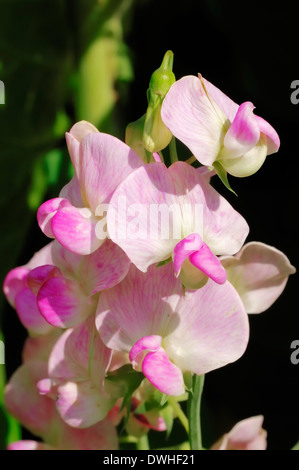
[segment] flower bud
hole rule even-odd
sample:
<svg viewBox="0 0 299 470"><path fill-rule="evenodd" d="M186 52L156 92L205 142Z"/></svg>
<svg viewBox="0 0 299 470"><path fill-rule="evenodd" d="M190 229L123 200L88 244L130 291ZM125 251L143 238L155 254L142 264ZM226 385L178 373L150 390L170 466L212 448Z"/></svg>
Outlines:
<svg viewBox="0 0 299 470"><path fill-rule="evenodd" d="M173 55L172 51L167 51L163 59L161 66L152 74L147 92L148 104L147 113L146 111L143 135L143 143L146 149L151 153L160 151L168 145L172 137L172 133L168 129L162 121L161 116L161 109L162 103L169 89L175 81L175 76L172 71L173 63Z"/></svg>

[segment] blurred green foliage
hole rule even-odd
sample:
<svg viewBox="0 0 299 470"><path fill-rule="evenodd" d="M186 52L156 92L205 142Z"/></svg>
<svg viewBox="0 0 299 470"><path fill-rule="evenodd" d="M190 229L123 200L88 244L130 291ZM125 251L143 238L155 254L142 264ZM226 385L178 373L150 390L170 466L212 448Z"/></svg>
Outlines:
<svg viewBox="0 0 299 470"><path fill-rule="evenodd" d="M127 83L134 78L128 50L124 42L124 24L129 25L129 15L135 0L52 0L48 2L41 0L0 0L0 79L5 87L5 104L0 105L0 205L1 211L0 276L2 285L6 273L15 266L23 249L28 231L34 222L36 209L46 197L55 197L70 177L70 170L64 137L64 133L77 121L83 119L88 120L101 129L117 135L123 126L113 112L120 94L125 92ZM19 438L21 432L14 420L6 414L2 406L3 389L5 381L4 365L0 365L0 448L5 448L7 443ZM1 295L0 306L0 327L2 322L4 299Z"/></svg>

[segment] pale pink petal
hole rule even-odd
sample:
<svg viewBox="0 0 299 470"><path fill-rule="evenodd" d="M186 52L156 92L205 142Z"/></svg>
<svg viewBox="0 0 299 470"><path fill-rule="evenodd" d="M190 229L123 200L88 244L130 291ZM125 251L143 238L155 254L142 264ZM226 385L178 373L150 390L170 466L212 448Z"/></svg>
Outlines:
<svg viewBox="0 0 299 470"><path fill-rule="evenodd" d="M39 310L37 304L37 299L36 297L29 288L25 288L16 296L15 303L15 307L19 318L24 327L34 334L43 335L48 334L52 330L52 326L44 319Z"/></svg>
<svg viewBox="0 0 299 470"><path fill-rule="evenodd" d="M175 245L181 238L181 210L178 199L175 195L175 188L165 164L159 163L151 163L133 172L117 189L111 199L107 215L107 222L110 238L122 248L131 260L141 271L146 272L147 268L152 264L169 258ZM176 240L173 228L174 224L179 230L179 236Z"/></svg>
<svg viewBox="0 0 299 470"><path fill-rule="evenodd" d="M79 176L80 166L79 159L80 161L80 144L86 135L90 133L94 133L99 132L95 126L90 123L86 121L81 121L72 126L69 132L66 133L66 140L69 152L71 159L73 165L77 176Z"/></svg>
<svg viewBox="0 0 299 470"><path fill-rule="evenodd" d="M243 155L256 145L260 137L260 128L257 120L253 113L254 105L249 102L245 102L239 107L236 115L224 138L224 147L219 154L219 158L235 158Z"/></svg>
<svg viewBox="0 0 299 470"><path fill-rule="evenodd" d="M78 179L76 175L71 179L71 181L64 186L61 190L58 197L66 199L74 206L77 207L83 207L86 203L86 201L83 201L82 198L79 185Z"/></svg>
<svg viewBox="0 0 299 470"><path fill-rule="evenodd" d="M91 123L87 121L82 120L74 124L70 130L69 133L81 143L85 136L91 133L97 133L99 132L97 128Z"/></svg>
<svg viewBox="0 0 299 470"><path fill-rule="evenodd" d="M229 433L229 441L232 443L248 443L256 438L259 434L262 428L264 417L261 415L257 416L251 417L237 423L232 429Z"/></svg>
<svg viewBox="0 0 299 470"><path fill-rule="evenodd" d="M60 244L72 252L82 255L86 255L92 253L105 241L96 237L96 225L98 221L97 219L88 208L76 208L72 206L60 210L55 214L52 220L52 228L53 234Z"/></svg>
<svg viewBox="0 0 299 470"><path fill-rule="evenodd" d="M113 405L113 400L109 397L104 397L99 392L95 385L88 381L82 381L77 383L73 382L66 382L63 384L58 386L57 390L58 396L56 402L56 406L59 413L63 420L70 426L78 428L84 428L89 427L104 419Z"/></svg>
<svg viewBox="0 0 299 470"><path fill-rule="evenodd" d="M112 351L105 347L98 334L95 328L94 318L90 317L81 325L73 329L69 329L60 337L52 350L49 360L49 375L53 380L59 379L72 381L81 380L92 380L97 384L99 389L103 382L111 360Z"/></svg>
<svg viewBox="0 0 299 470"><path fill-rule="evenodd" d="M212 165L216 158L222 145L224 125L227 118L212 97L208 95L204 83L200 78L193 76L186 76L174 83L168 92L163 102L161 112L162 120L175 137L182 141L191 151L194 156L204 165Z"/></svg>
<svg viewBox="0 0 299 470"><path fill-rule="evenodd" d="M45 235L51 238L55 238L55 235L53 233L51 223L52 225L52 219L59 209L66 207L70 207L71 203L67 199L61 198L55 198L50 200L49 200L42 204L39 208L37 212L37 218L39 226Z"/></svg>
<svg viewBox="0 0 299 470"><path fill-rule="evenodd" d="M67 328L81 323L90 315L95 311L96 303L94 299L88 299L84 293L80 289L77 282L60 277L54 277L47 280L40 289L37 296L37 305L39 310L47 322L54 326L61 328Z"/></svg>
<svg viewBox="0 0 299 470"><path fill-rule="evenodd" d="M142 370L145 376L156 388L167 395L174 396L182 395L185 391L183 375L180 369L170 361L164 349L161 348L157 351L148 353L145 357L142 364Z"/></svg>
<svg viewBox="0 0 299 470"><path fill-rule="evenodd" d="M244 352L247 345L249 333L248 318L241 300L233 286L227 282L221 285L209 280L206 285L196 291L186 291L184 296L181 281L173 276L173 266L169 263L158 268L154 267L149 268L148 273L144 274L132 266L128 274L121 284L101 293L97 311L96 324L101 337L106 345L115 350L129 352L135 343L145 336L158 335L163 338L163 346L171 362L183 371L190 371L200 375L237 360Z"/></svg>
<svg viewBox="0 0 299 470"><path fill-rule="evenodd" d="M28 451L36 450L40 451L41 450L58 450L53 447L43 443L31 440L21 440L23 441L18 441L10 444L8 445L7 450L21 451L30 450Z"/></svg>
<svg viewBox="0 0 299 470"><path fill-rule="evenodd" d="M207 276L219 284L223 284L226 280L227 277L225 269L223 267L219 258L213 254L206 243L203 243L200 249L191 254L189 258L190 262Z"/></svg>
<svg viewBox="0 0 299 470"><path fill-rule="evenodd" d="M204 178L206 178L206 180L209 184L210 182L211 177L212 177L216 175L216 172L213 167L210 167L202 166L198 168L197 167L197 172Z"/></svg>
<svg viewBox="0 0 299 470"><path fill-rule="evenodd" d="M129 358L131 362L133 367L136 368L140 364L141 364L144 358L144 354L149 351L153 352L160 349L162 340L161 336L155 335L144 337L137 341L133 346L129 354Z"/></svg>
<svg viewBox="0 0 299 470"><path fill-rule="evenodd" d="M183 293L183 289L180 280L174 277L172 262L160 267L150 267L146 275L132 265L129 272L123 281L116 286L101 293L98 304L96 320L97 328L104 343L110 348L117 351L129 352L135 343L145 336L154 335L164 336L168 323L173 315L178 323L179 319L175 313L177 305Z"/></svg>
<svg viewBox="0 0 299 470"><path fill-rule="evenodd" d="M16 297L23 289L27 287L27 276L30 271L27 267L23 266L19 267L13 269L6 275L3 286L3 290L6 297L11 306L15 307L15 301Z"/></svg>
<svg viewBox="0 0 299 470"><path fill-rule="evenodd" d="M255 416L250 418L243 420L236 424L229 433L225 434L219 441L212 446L211 450L266 450L267 446L267 435L266 431L262 428L263 420L263 416Z"/></svg>
<svg viewBox="0 0 299 470"><path fill-rule="evenodd" d="M134 170L144 165L140 157L127 145L118 139L110 135L102 133L93 133L86 136L83 140L80 149L80 172L79 181L81 190L89 204L93 212L96 212L97 206L102 203L108 203L114 191L121 182Z"/></svg>
<svg viewBox="0 0 299 470"><path fill-rule="evenodd" d="M189 228L189 233L199 233L204 241L215 255L228 254L233 254L240 250L249 232L249 227L245 220L208 182L196 169L184 162L177 162L168 169L177 193L180 197L180 203L186 214L188 215L183 215L183 225L185 230ZM191 218L188 214L191 208Z"/></svg>
<svg viewBox="0 0 299 470"><path fill-rule="evenodd" d="M273 127L265 120L259 116L255 116L258 122L260 129L260 130L267 138L267 143L268 149L267 154L269 155L273 153L277 152L280 146L280 139L277 133Z"/></svg>
<svg viewBox="0 0 299 470"><path fill-rule="evenodd" d="M100 248L93 253L82 258L80 271L81 275L81 283L86 293L87 291L90 296L102 290L112 287L122 281L127 274L131 263L127 256L121 248L110 240L107 239Z"/></svg>
<svg viewBox="0 0 299 470"><path fill-rule="evenodd" d="M235 361L242 356L247 346L249 335L248 315L246 313L241 300L234 288L227 282L221 285L209 280L203 287L195 291L186 291L176 308L176 314L170 318L167 327L167 335L164 339L163 346L169 357L183 372L188 371L201 375Z"/></svg>
<svg viewBox="0 0 299 470"><path fill-rule="evenodd" d="M78 139L70 133L66 133L65 136L68 149L71 160L72 163L75 170L76 175L78 178L79 174L80 148L80 143Z"/></svg>
<svg viewBox="0 0 299 470"><path fill-rule="evenodd" d="M227 271L228 280L234 285L240 296L248 313L261 313L270 307L280 295L283 291L286 285L289 275L293 274L297 271L290 263L289 259L280 251L273 247L259 242L252 242L245 245L235 257L224 257L221 262Z"/></svg>
<svg viewBox="0 0 299 470"><path fill-rule="evenodd" d="M20 423L30 430L34 434L40 436L44 436L51 433L51 427L56 414L55 405L54 401L46 397L39 395L36 386L37 382L43 377L47 376L47 366L46 362L36 361L31 361L22 366L15 372L6 386L4 396L4 403L8 412L18 419Z"/></svg>
<svg viewBox="0 0 299 470"><path fill-rule="evenodd" d="M194 253L202 248L203 243L202 239L199 234L190 234L185 238L178 243L174 248L172 258L173 256L174 271L176 276L180 275L180 271L183 263L192 253Z"/></svg>
<svg viewBox="0 0 299 470"><path fill-rule="evenodd" d="M218 88L210 82L207 79L203 78L204 85L208 93L218 105L220 107L224 114L228 118L231 123L234 119L239 107L240 106L236 103L226 95Z"/></svg>

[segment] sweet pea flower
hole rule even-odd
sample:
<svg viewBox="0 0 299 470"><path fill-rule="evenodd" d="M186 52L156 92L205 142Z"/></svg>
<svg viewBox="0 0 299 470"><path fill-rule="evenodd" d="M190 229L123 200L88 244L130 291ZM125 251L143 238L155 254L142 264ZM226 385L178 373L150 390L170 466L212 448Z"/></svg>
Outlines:
<svg viewBox="0 0 299 470"><path fill-rule="evenodd" d="M135 169L143 165L141 158L129 147L118 139L107 134L96 132L84 122L79 122L66 135L70 155L75 171L75 176L62 190L58 198L51 199L40 206L37 216L40 228L48 237L57 239L59 243L72 252L83 255L91 254L101 246L108 236L104 231L105 223L105 213L112 194L119 184Z"/></svg>
<svg viewBox="0 0 299 470"><path fill-rule="evenodd" d="M187 288L196 289L202 286L209 277L220 284L226 281L226 273L217 255L232 255L241 249L249 230L246 220L209 184L209 177L184 162L176 162L168 168L162 163L156 162L137 169L116 189L111 199L107 215L108 232L112 240L122 248L131 260L141 271L146 272L150 265L173 258L175 275L180 276L183 283Z"/></svg>
<svg viewBox="0 0 299 470"><path fill-rule="evenodd" d="M76 429L69 426L63 421L56 410L55 401L50 398L39 393L37 385L48 374L48 359L51 351L59 338L62 334L61 330L54 329L50 334L27 339L23 351L23 365L13 374L5 388L4 395L4 404L8 412L12 415L35 436L41 438L44 442L28 441L20 441L10 444L8 450L93 450L118 449L117 432L110 420L106 419L86 429Z"/></svg>
<svg viewBox="0 0 299 470"><path fill-rule="evenodd" d="M10 302L16 309L22 324L33 334L47 334L52 327L65 328L74 326L81 323L90 315L95 312L99 291L113 286L124 278L129 269L130 261L122 250L109 239L95 252L89 255L83 256L70 252L55 240L38 252L28 264L22 267L16 268L9 273L4 282L4 292Z"/></svg>
<svg viewBox="0 0 299 470"><path fill-rule="evenodd" d="M215 166L215 168L221 168L233 176L242 177L254 174L264 163L266 156L278 151L280 144L279 137L271 125L262 118L253 114L254 106L251 102L244 102L239 106L216 87L200 76L186 76L174 83L163 101L161 113L163 121L172 133L188 147L199 162L206 166Z"/></svg>
<svg viewBox="0 0 299 470"><path fill-rule="evenodd" d="M85 428L92 426L105 418L114 405L119 395L113 395L114 389L112 384L104 382L112 357L112 351L104 345L95 328L94 316L87 319L84 323L63 333L52 349L48 362L48 369L43 379L39 381L37 386L40 393L54 399L60 416L70 427Z"/></svg>
<svg viewBox="0 0 299 470"><path fill-rule="evenodd" d="M211 450L266 450L267 446L267 432L262 427L264 416L259 415L241 421L236 424L229 433L225 434L219 441L212 446Z"/></svg>
<svg viewBox="0 0 299 470"><path fill-rule="evenodd" d="M141 369L146 378L160 391L168 395L178 396L184 393L185 389L183 375L186 371L200 375L235 361L242 356L246 348L249 334L248 317L238 294L230 283L219 285L210 280L200 289L196 291L186 290L184 295L181 283L173 274L173 266L169 263L159 267L150 267L146 275L132 265L128 274L121 284L103 292L100 297L96 317L96 325L102 339L108 348L129 353L130 360L134 368Z"/></svg>
<svg viewBox="0 0 299 470"><path fill-rule="evenodd" d="M221 261L226 270L228 279L234 286L238 292L242 300L247 313L260 313L268 309L282 293L286 285L289 275L293 274L297 271L290 263L289 259L282 252L275 248L260 242L251 242L244 245L240 251L234 256L227 256L222 258Z"/></svg>

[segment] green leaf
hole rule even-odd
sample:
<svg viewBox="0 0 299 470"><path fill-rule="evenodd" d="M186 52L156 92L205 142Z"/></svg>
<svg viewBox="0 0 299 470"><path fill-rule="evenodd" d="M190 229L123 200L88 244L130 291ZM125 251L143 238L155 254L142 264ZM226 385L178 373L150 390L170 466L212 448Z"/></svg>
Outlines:
<svg viewBox="0 0 299 470"><path fill-rule="evenodd" d="M236 192L232 189L228 181L227 174L226 170L225 170L219 162L215 161L213 164L213 166L216 172L220 179L227 189L228 189L237 196Z"/></svg>
<svg viewBox="0 0 299 470"><path fill-rule="evenodd" d="M162 407L161 413L160 411L162 418L163 418L166 425L166 434L167 438L169 437L173 427L174 417L174 411L172 406L167 406L163 408Z"/></svg>

